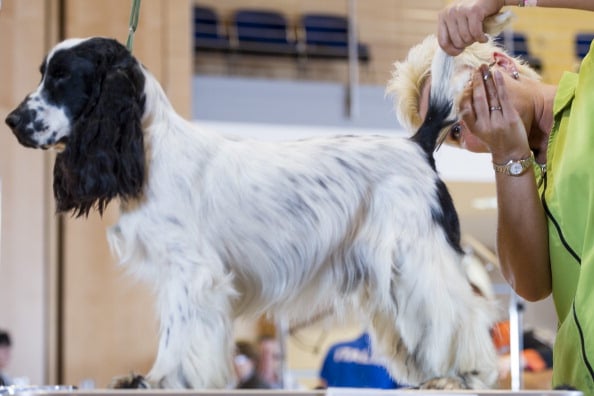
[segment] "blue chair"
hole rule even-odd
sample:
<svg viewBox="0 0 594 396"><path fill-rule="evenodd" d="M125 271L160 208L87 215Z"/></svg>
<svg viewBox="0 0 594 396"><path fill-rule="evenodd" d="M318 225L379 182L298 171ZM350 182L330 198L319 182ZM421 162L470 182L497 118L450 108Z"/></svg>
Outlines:
<svg viewBox="0 0 594 396"><path fill-rule="evenodd" d="M306 56L317 58L348 58L348 19L344 16L328 14L316 14L312 13L302 15L300 22ZM358 59L366 63L370 58L370 53L367 44L357 43L358 47Z"/></svg>
<svg viewBox="0 0 594 396"><path fill-rule="evenodd" d="M210 51L229 51L230 47L229 36L223 33L223 27L218 16L214 10L210 8L201 6L195 6L193 11L194 29L194 47L195 51L207 50Z"/></svg>
<svg viewBox="0 0 594 396"><path fill-rule="evenodd" d="M538 58L533 56L530 52L526 35L519 32L512 32L511 34L512 40L506 40L506 36L504 32L493 39L501 47L506 49L511 54L525 60L528 64L530 66L538 72L542 71L542 61Z"/></svg>
<svg viewBox="0 0 594 396"><path fill-rule="evenodd" d="M232 25L234 32L234 38L236 42L235 48L238 52L254 54L279 55L286 55L297 56L297 46L296 41L289 36L288 24L286 18L281 14L276 11L240 9L234 13Z"/></svg>
<svg viewBox="0 0 594 396"><path fill-rule="evenodd" d="M594 38L594 33L578 33L575 37L575 51L576 57L580 60L584 58L589 51L591 43Z"/></svg>

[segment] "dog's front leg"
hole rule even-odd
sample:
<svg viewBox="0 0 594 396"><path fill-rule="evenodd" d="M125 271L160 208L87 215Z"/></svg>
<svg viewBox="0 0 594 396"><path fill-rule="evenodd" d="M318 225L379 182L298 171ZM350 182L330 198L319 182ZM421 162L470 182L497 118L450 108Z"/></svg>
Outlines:
<svg viewBox="0 0 594 396"><path fill-rule="evenodd" d="M183 227L172 227L165 232L160 227L157 231L151 226L165 223L153 221L159 216L143 214L140 218L135 211L129 216L122 216L117 226L113 227L108 234L111 247L118 256L122 265L127 265L139 278L149 283L155 292L157 313L160 325L157 357L146 379L133 375L115 382L116 387L195 388L226 388L233 380L232 359L233 352L232 331L232 304L237 296L232 277L217 254L198 238L186 231L192 228L179 222ZM139 218L153 220L147 223L138 223Z"/></svg>
<svg viewBox="0 0 594 396"><path fill-rule="evenodd" d="M234 292L229 278L223 274L217 274L206 266L195 271L189 280L172 279L159 286L158 299L158 307L160 318L160 337L159 348L156 360L148 376L149 381L163 388L223 388L229 385L232 378L231 362L232 352L232 341L231 298Z"/></svg>

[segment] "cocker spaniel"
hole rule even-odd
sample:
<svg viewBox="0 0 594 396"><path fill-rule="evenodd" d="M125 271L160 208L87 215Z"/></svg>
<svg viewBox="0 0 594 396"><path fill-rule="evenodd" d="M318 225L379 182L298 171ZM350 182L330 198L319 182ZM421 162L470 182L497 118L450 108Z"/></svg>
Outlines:
<svg viewBox="0 0 594 396"><path fill-rule="evenodd" d="M160 324L159 352L145 383L161 388L220 388L228 385L232 376L232 323L236 316L267 313L301 321L329 309L341 316L354 309L370 322L372 337L394 377L401 383L427 387L485 388L493 384L497 375L496 356L489 332L493 319L492 302L474 293L463 268L458 217L448 191L436 172L433 155L439 130L453 122L446 77L434 84L427 121L411 139L385 136L317 138L286 142L271 142L231 139L198 127L177 115L156 79L117 41L105 38L69 39L53 48L42 63L40 85L5 120L23 146L58 150L54 171L54 191L58 211L85 217L91 210L103 211L107 204L118 197L122 209L118 223L107 232L110 244L121 261L154 287Z"/></svg>

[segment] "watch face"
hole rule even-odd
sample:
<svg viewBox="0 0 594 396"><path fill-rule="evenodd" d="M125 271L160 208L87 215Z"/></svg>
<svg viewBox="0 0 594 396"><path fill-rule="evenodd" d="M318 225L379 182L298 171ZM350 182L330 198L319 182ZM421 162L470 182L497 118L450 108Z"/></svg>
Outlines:
<svg viewBox="0 0 594 396"><path fill-rule="evenodd" d="M509 171L511 175L518 175L522 173L523 169L522 165L518 162L514 162L516 163L512 163L509 168Z"/></svg>

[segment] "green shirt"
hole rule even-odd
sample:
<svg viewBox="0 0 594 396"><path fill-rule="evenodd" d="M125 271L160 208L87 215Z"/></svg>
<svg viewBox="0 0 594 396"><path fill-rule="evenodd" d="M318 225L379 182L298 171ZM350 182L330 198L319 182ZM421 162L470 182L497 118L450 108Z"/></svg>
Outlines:
<svg viewBox="0 0 594 396"><path fill-rule="evenodd" d="M553 386L567 385L580 389L586 396L594 396L594 52L592 44L589 53L581 64L579 73L565 73L560 81L554 104L554 125L549 138L547 153L547 171L540 189L548 221L549 245L552 275L553 297L559 321L559 326L553 354Z"/></svg>

